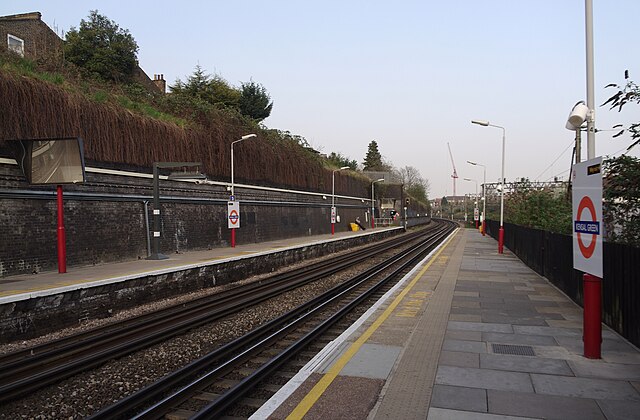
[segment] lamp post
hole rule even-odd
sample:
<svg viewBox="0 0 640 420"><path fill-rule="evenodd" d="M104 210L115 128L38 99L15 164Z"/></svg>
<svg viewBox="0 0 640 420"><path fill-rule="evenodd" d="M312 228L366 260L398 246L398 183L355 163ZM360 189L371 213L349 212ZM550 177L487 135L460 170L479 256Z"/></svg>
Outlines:
<svg viewBox="0 0 640 420"><path fill-rule="evenodd" d="M372 181L371 188L371 229L375 228L374 215L374 202L375 204L374 197L374 184L378 182L384 182L384 178L381 178L376 180Z"/></svg>
<svg viewBox="0 0 640 420"><path fill-rule="evenodd" d="M477 180L468 178L462 178L466 181L473 182L475 183L475 193L474 208L474 212L475 226L477 230L478 228L478 220L476 217L478 210L478 206L477 199L478 201L477 187L478 185Z"/></svg>
<svg viewBox="0 0 640 420"><path fill-rule="evenodd" d="M501 191L500 218L499 238L498 243L498 253L501 254L503 253L504 243L504 229L503 225L504 213L504 183L505 179L504 175L505 167L505 149L506 131L504 127L496 125L491 124L487 121L475 120L470 121L477 125L493 127L502 129L502 148Z"/></svg>
<svg viewBox="0 0 640 420"><path fill-rule="evenodd" d="M244 140L257 137L255 133L242 136L239 140L232 141L230 149L231 169L231 186L230 184L231 191L230 198L230 202L235 201L234 178L234 144L238 143ZM231 228L231 247L235 247L235 228ZM239 219L239 214L237 216Z"/></svg>
<svg viewBox="0 0 640 420"><path fill-rule="evenodd" d="M335 173L342 170L348 169L351 167L347 166L344 166L338 169L334 169L332 172L332 193L331 216L331 234L333 235L335 232L335 224L337 212L336 213L335 202Z"/></svg>
<svg viewBox="0 0 640 420"><path fill-rule="evenodd" d="M483 166L483 180L482 189L483 195L482 199L483 201L483 205L481 221L482 222L481 227L481 231L483 236L487 235L486 234L486 166L476 162L468 161L466 162L470 164L476 166Z"/></svg>

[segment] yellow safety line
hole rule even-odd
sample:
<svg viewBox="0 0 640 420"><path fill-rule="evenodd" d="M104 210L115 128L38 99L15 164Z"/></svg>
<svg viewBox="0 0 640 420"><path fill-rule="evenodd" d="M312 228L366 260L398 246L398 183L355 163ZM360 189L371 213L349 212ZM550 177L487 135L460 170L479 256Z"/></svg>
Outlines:
<svg viewBox="0 0 640 420"><path fill-rule="evenodd" d="M318 400L338 375L345 365L349 362L362 346L391 314L440 254L448 245L455 235L454 233L445 244L415 276L411 281L394 300L389 306L374 322L347 350L311 390L289 415L286 420L301 419L307 413Z"/></svg>

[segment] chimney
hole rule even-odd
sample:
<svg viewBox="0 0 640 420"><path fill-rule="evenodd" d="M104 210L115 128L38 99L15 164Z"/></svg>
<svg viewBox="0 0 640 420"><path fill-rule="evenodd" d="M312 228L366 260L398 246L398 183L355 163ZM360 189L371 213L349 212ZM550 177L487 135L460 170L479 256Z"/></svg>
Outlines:
<svg viewBox="0 0 640 420"><path fill-rule="evenodd" d="M166 93L166 82L163 74L154 74L154 80L152 80L162 94Z"/></svg>

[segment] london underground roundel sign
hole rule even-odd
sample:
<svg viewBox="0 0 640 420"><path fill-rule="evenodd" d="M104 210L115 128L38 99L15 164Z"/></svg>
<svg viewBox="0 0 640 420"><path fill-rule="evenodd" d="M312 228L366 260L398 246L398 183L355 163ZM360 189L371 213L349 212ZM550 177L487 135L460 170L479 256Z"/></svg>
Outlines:
<svg viewBox="0 0 640 420"><path fill-rule="evenodd" d="M572 196L573 218L573 246L574 268L601 278L602 274L602 236L603 232L602 225L602 176L601 171L602 157L575 164L573 168L572 181L573 185Z"/></svg>

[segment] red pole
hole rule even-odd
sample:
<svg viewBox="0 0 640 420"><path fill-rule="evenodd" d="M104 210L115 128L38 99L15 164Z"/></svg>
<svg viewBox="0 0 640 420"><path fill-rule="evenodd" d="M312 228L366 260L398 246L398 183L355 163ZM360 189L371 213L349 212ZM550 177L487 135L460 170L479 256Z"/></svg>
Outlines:
<svg viewBox="0 0 640 420"><path fill-rule="evenodd" d="M335 224L333 223L331 223L331 234L334 235L335 231Z"/></svg>
<svg viewBox="0 0 640 420"><path fill-rule="evenodd" d="M66 237L64 223L63 194L62 186L57 184L57 245L58 267L59 273L66 273Z"/></svg>
<svg viewBox="0 0 640 420"><path fill-rule="evenodd" d="M503 226L500 226L499 230L499 234L498 249L499 254L503 254L504 242L504 230Z"/></svg>
<svg viewBox="0 0 640 420"><path fill-rule="evenodd" d="M375 223L374 218L372 213L371 218L371 228L374 229L375 227Z"/></svg>
<svg viewBox="0 0 640 420"><path fill-rule="evenodd" d="M232 228L231 231L231 247L234 248L235 246L235 228Z"/></svg>
<svg viewBox="0 0 640 420"><path fill-rule="evenodd" d="M478 229L478 221L476 218L475 223L475 228Z"/></svg>
<svg viewBox="0 0 640 420"><path fill-rule="evenodd" d="M583 276L583 288L584 292L583 329L584 355L587 359L601 359L601 353L602 330L601 323L601 278L585 273Z"/></svg>

